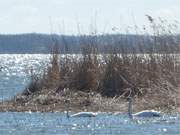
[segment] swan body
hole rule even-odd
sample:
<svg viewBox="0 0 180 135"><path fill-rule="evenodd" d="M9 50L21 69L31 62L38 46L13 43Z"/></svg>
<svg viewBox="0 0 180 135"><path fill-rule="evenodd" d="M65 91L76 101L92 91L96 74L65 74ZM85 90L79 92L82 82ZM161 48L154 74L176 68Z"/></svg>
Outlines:
<svg viewBox="0 0 180 135"><path fill-rule="evenodd" d="M97 113L89 112L81 112L77 113L69 116L72 117L94 117L98 114Z"/></svg>
<svg viewBox="0 0 180 135"><path fill-rule="evenodd" d="M134 117L160 117L161 116L160 112L152 110L146 110L139 112L131 115Z"/></svg>
<svg viewBox="0 0 180 135"><path fill-rule="evenodd" d="M161 116L161 113L157 111L151 110L146 110L139 112L138 112L134 114L132 114L132 98L127 98L129 99L128 114L130 118L132 118L136 117L137 119L137 117L144 118L159 117Z"/></svg>
<svg viewBox="0 0 180 135"><path fill-rule="evenodd" d="M98 114L97 113L89 112L82 112L76 113L72 115L69 115L69 110L70 100L65 100L65 103L67 110L66 114L67 118L74 117L94 117Z"/></svg>

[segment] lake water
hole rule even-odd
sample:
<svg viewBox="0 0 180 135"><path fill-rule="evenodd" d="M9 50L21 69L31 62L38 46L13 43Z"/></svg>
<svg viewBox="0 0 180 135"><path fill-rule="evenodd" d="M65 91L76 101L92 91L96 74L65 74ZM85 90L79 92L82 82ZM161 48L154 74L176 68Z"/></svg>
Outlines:
<svg viewBox="0 0 180 135"><path fill-rule="evenodd" d="M46 66L46 65L49 60L50 55L32 54L31 55L27 54L10 54L12 55L6 54L0 54L0 68L1 66L0 73L0 100L7 99L12 97L23 90L24 90L27 85L28 84L31 70L35 70L34 71L39 73L43 68L41 67Z"/></svg>
<svg viewBox="0 0 180 135"><path fill-rule="evenodd" d="M97 117L93 118L73 118L67 119L65 113L34 113L28 112L24 113L16 112L0 112L0 135L6 135L10 134L15 135L22 135L26 134L33 135L55 135L53 134L62 135L89 135L116 135L120 134L124 135L127 134L138 135L142 134L153 135L165 135L163 134L172 135L176 134L180 135L180 115L164 115L160 118L148 119L141 119L132 121L128 118L127 114L114 115L106 113L99 113ZM49 60L49 55L42 55L38 54L28 55L16 55L0 54L0 66L3 68L0 68L0 97L1 101L6 100L12 97L16 94L22 91L27 85L29 81L29 75L30 69L33 69L34 71L39 73Z"/></svg>
<svg viewBox="0 0 180 135"><path fill-rule="evenodd" d="M128 134L133 135L142 135L140 134L147 135L165 135L163 134L172 135L180 134L180 116L164 116L160 118L150 119L145 119L133 121L128 118L126 114L116 115L110 115L106 113L100 113L97 117L93 118L70 118L68 119L64 113L11 113L5 112L7 113L0 113L0 134L3 135L11 134L16 135L55 135L53 134L60 135L113 135L117 135L121 134L124 135Z"/></svg>

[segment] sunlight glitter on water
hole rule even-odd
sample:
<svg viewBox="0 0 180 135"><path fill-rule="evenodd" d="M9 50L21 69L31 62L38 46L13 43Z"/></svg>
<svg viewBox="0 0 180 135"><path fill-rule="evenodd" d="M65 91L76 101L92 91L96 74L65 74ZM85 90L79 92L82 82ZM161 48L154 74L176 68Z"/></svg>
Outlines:
<svg viewBox="0 0 180 135"><path fill-rule="evenodd" d="M41 74L42 72L49 63L51 59L52 58L50 54L0 54L0 97L0 101L10 98L14 96L19 92L23 91L29 82L29 78L32 70L36 73ZM80 55L76 55L72 54L73 55L66 55L69 58L79 59L80 57ZM65 58L65 55L61 55L60 56L61 58Z"/></svg>
<svg viewBox="0 0 180 135"><path fill-rule="evenodd" d="M0 75L0 79L1 77L0 84L0 100L6 99L11 97L15 95L19 92L23 90L27 85L29 81L29 78L31 69L33 69L36 73L38 70L38 72L43 69L42 67L46 65L49 61L50 55L36 54L0 54L0 68L1 66Z"/></svg>
<svg viewBox="0 0 180 135"><path fill-rule="evenodd" d="M180 115L175 115L173 121L168 115L161 118L149 119L141 119L141 123L137 123L136 121L133 121L128 118L127 114L122 114L117 116L112 114L111 116L107 113L100 113L94 118L69 118L71 119L66 118L66 114L62 113L12 113L0 113L1 118L0 121L0 134L8 134L19 135L27 133L40 135L43 134L47 135L50 134L68 134L66 135L73 134L78 135L91 134L89 135L95 134L99 135L100 134L106 135L123 134L131 134L136 135L143 134L147 135L152 134L180 134ZM174 122L172 123L165 122L170 120Z"/></svg>

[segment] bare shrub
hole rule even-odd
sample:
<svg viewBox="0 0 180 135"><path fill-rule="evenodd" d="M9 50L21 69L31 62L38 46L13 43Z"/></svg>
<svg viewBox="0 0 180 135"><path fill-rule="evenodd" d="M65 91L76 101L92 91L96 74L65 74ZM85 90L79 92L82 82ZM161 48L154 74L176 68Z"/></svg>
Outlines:
<svg viewBox="0 0 180 135"><path fill-rule="evenodd" d="M180 71L179 56L177 55L179 48L178 44L173 40L173 36L167 34L168 29L163 35L165 26L161 27L156 23L154 18L148 16L149 21L153 31L153 35L149 35L140 41L137 39L132 38L130 41L122 42L113 41L112 38L112 43L105 52L106 52L105 57L98 61L98 56L101 52L98 52L97 36L96 35L93 41L89 40L83 42L81 55L82 57L78 59L74 59L66 55L64 59L59 59L59 53L57 45L53 50L51 63L44 71L43 77L38 81L32 81L32 83L29 87L32 91L36 91L40 87L51 88L58 87L57 92L61 91L65 88L68 88L73 91L79 91L87 92L91 91L95 92L100 93L104 96L111 97L119 96L126 97L131 96L138 97L142 97L147 95L160 94L164 92L171 91L175 91L179 87L180 77ZM130 47L124 43L129 42L133 44L133 42L138 42L141 44L138 46L134 46ZM177 46L178 49L174 48Z"/></svg>
<svg viewBox="0 0 180 135"><path fill-rule="evenodd" d="M84 49L83 51L82 58L74 65L73 74L74 85L72 86L78 90L89 91L93 90L97 90L97 89L99 82L99 64L97 60L97 54L96 54L91 50L95 48L89 47L85 48L82 49ZM89 51L88 53L86 52Z"/></svg>
<svg viewBox="0 0 180 135"><path fill-rule="evenodd" d="M25 90L24 90L22 94L27 96L32 94L33 93L37 92L37 91L41 90L43 85L41 83L42 80L37 76L39 75L34 74L32 68L31 70L30 83L29 84Z"/></svg>

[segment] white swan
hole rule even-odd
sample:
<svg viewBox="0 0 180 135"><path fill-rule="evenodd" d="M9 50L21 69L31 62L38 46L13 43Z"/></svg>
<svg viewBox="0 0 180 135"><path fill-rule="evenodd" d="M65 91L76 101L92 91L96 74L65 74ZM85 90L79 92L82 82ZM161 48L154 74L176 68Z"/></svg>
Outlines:
<svg viewBox="0 0 180 135"><path fill-rule="evenodd" d="M128 114L130 118L139 117L145 118L149 117L147 118L154 117L160 117L161 115L161 113L157 111L151 110L146 110L133 114L132 113L132 98L130 97L128 98L129 102L128 109Z"/></svg>
<svg viewBox="0 0 180 135"><path fill-rule="evenodd" d="M82 112L76 113L72 115L69 115L69 108L70 100L65 100L66 108L67 112L66 113L67 118L74 117L93 117L97 116L97 113L91 112Z"/></svg>
<svg viewBox="0 0 180 135"><path fill-rule="evenodd" d="M81 112L77 113L69 116L72 117L94 117L98 114L97 113L91 112Z"/></svg>

